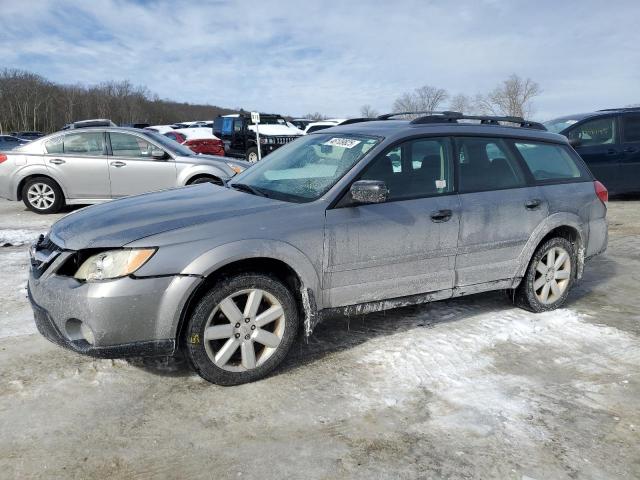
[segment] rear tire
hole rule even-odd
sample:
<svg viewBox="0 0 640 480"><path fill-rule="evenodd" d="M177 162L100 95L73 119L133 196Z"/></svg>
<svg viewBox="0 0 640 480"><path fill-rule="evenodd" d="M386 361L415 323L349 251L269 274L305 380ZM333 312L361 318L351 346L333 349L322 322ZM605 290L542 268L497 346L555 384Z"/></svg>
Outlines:
<svg viewBox="0 0 640 480"><path fill-rule="evenodd" d="M560 237L550 239L538 247L531 260L525 276L515 291L515 303L520 307L536 313L552 310L560 307L565 303L574 280L576 270L576 257L574 245L567 239Z"/></svg>
<svg viewBox="0 0 640 480"><path fill-rule="evenodd" d="M201 377L212 383L225 386L236 385L256 381L266 376L283 361L297 336L299 324L299 315L295 300L289 289L277 279L261 273L242 273L219 281L201 298L189 319L185 333L184 342L186 355L194 369Z"/></svg>
<svg viewBox="0 0 640 480"><path fill-rule="evenodd" d="M65 204L62 191L58 184L53 180L47 177L35 177L28 180L24 185L21 192L21 196L24 203L27 208L32 211L39 214L48 214L58 212Z"/></svg>

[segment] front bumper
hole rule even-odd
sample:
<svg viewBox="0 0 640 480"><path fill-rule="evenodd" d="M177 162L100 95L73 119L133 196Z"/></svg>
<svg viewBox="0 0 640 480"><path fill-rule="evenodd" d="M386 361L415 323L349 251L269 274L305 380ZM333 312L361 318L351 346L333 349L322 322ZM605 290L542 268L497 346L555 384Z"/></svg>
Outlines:
<svg viewBox="0 0 640 480"><path fill-rule="evenodd" d="M170 355L175 352L177 330L181 315L188 299L202 279L195 276L174 276L137 278L129 277L93 283L81 282L71 277L54 274L56 267L63 259L57 259L40 277L36 268L31 267L28 284L28 292L38 330L50 341L79 353L104 358L112 358L157 355ZM82 322L93 334L92 344L83 338L79 338L72 326Z"/></svg>

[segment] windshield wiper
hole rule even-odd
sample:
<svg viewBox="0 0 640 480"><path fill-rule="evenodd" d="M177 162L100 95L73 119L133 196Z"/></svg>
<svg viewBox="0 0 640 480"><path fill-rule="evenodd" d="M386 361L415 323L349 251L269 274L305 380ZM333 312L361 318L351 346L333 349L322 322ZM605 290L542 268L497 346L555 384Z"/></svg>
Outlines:
<svg viewBox="0 0 640 480"><path fill-rule="evenodd" d="M231 187L236 189L237 190L247 192L255 195L264 197L268 197L268 195L263 191L257 188L247 184L238 183L234 183L229 185Z"/></svg>

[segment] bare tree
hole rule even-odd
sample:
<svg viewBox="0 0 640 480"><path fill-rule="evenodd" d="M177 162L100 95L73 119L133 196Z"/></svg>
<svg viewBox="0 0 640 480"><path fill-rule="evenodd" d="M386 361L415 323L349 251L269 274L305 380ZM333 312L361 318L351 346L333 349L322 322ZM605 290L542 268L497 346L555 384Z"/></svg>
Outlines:
<svg viewBox="0 0 640 480"><path fill-rule="evenodd" d="M360 113L361 117L366 118L375 118L380 114L368 104L364 105L360 108Z"/></svg>
<svg viewBox="0 0 640 480"><path fill-rule="evenodd" d="M319 112L313 112L315 113L310 113L305 115L304 118L317 121L321 120L325 120L327 117Z"/></svg>
<svg viewBox="0 0 640 480"><path fill-rule="evenodd" d="M481 113L485 114L502 115L522 117L529 117L534 111L532 100L542 92L539 84L529 78L524 79L513 73L509 78L505 80L493 90L486 95L476 95L476 102Z"/></svg>
<svg viewBox="0 0 640 480"><path fill-rule="evenodd" d="M449 105L449 110L466 114L474 114L476 110L475 100L469 96L465 94L458 94L451 98Z"/></svg>
<svg viewBox="0 0 640 480"><path fill-rule="evenodd" d="M441 104L447 100L449 96L446 90L428 85L418 88L412 92L405 93L395 100L393 107L393 112L401 112L432 111L436 111Z"/></svg>

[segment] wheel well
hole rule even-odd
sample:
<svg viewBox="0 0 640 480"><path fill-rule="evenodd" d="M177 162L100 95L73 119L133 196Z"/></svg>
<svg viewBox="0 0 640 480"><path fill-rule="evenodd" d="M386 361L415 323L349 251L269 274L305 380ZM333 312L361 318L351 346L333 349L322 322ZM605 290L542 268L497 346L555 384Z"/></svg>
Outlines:
<svg viewBox="0 0 640 480"><path fill-rule="evenodd" d="M188 180L187 185L190 185L195 181L202 178L211 178L217 181L215 183L222 185L223 184L222 180L218 177L214 175L210 174L197 174L192 177Z"/></svg>
<svg viewBox="0 0 640 480"><path fill-rule="evenodd" d="M581 240L578 232L575 228L568 226L561 226L555 228L549 232L547 234L538 244L541 245L548 240L552 238L559 237L564 238L568 240L572 243L579 249Z"/></svg>
<svg viewBox="0 0 640 480"><path fill-rule="evenodd" d="M22 191L24 186L30 179L37 178L46 178L56 183L62 192L64 197L64 192L62 188L58 182L50 176L43 174L32 174L22 179L19 183L17 187L17 200L20 201L22 200Z"/></svg>
<svg viewBox="0 0 640 480"><path fill-rule="evenodd" d="M271 258L265 258L259 257L241 260L228 264L216 271L209 274L191 295L187 303L182 312L176 334L177 345L181 345L181 340L183 336L183 331L191 314L195 308L200 298L218 282L237 274L242 273L265 273L275 277L286 285L294 296L301 319L304 319L304 310L301 289L302 283L297 273L287 264L283 261Z"/></svg>

